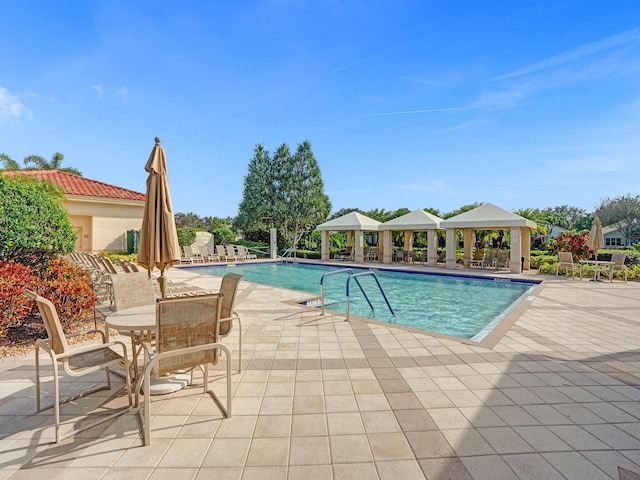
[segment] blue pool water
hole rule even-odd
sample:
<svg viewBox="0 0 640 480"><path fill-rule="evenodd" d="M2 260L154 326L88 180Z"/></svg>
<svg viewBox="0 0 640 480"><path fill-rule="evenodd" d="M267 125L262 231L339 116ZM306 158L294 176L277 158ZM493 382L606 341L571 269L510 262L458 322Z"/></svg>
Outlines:
<svg viewBox="0 0 640 480"><path fill-rule="evenodd" d="M376 284L375 279L370 276L357 277L374 307L373 312L354 280L350 280L350 314L462 338L480 340L509 312L513 305L526 296L537 283L505 279L481 278L381 270L375 270L377 278L385 292L395 313L395 318L390 312ZM222 276L229 271L244 275L246 281L312 293L320 295L320 282L323 275L341 268L311 264L274 262L270 263L204 267L188 267L202 273ZM325 307L329 310L345 314L347 273L327 275L324 281L324 297L338 302ZM349 267L357 274L368 269Z"/></svg>

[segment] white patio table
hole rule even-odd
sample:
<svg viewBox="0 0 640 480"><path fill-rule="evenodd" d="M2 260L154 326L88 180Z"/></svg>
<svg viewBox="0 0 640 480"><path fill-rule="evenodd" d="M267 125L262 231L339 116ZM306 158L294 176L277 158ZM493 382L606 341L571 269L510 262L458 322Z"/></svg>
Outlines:
<svg viewBox="0 0 640 480"><path fill-rule="evenodd" d="M582 267L591 265L594 266L594 276L593 281L600 281L600 270L601 272L600 266L608 266L610 269L613 262L609 261L599 260L580 260L580 275L582 279Z"/></svg>

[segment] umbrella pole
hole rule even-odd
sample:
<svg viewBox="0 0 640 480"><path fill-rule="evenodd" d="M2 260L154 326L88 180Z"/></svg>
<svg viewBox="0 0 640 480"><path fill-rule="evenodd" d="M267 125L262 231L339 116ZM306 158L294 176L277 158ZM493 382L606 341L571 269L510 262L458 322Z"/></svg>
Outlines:
<svg viewBox="0 0 640 480"><path fill-rule="evenodd" d="M161 273L159 279L158 277L158 282L160 287L161 295L162 299L166 297L166 278L164 275L164 270L161 270Z"/></svg>

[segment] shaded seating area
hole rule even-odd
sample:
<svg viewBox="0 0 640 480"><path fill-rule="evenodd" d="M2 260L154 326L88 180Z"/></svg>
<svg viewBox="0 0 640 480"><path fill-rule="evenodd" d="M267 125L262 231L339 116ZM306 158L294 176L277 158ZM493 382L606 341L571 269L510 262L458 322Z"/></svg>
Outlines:
<svg viewBox="0 0 640 480"><path fill-rule="evenodd" d="M390 263L394 261L400 261L411 262L422 261L428 266L436 266L437 262L437 249L438 243L437 232L440 228L441 218L423 210L419 209L383 223L379 227L381 234L384 254L382 259L383 263ZM427 248L426 252L426 259L413 249L415 232L425 232ZM404 243L400 250L402 253L402 258L392 246L393 232L403 232L404 236Z"/></svg>
<svg viewBox="0 0 640 480"><path fill-rule="evenodd" d="M457 231L462 231L462 240L464 251L464 264L468 264L472 260L473 238L473 232L477 230L487 230L508 232L510 240L510 247L508 259L503 252L503 258L496 258L496 268L506 268L512 273L520 273L524 270L530 270L530 231L536 228L536 223L526 218L498 207L490 203L484 203L474 209L469 210L440 222L440 227L446 231L446 269L455 269L457 261L456 254L456 247L458 240Z"/></svg>
<svg viewBox="0 0 640 480"><path fill-rule="evenodd" d="M330 246L330 234L345 232L347 249L352 248L347 253L341 253L333 258L337 260L346 260L358 262L363 262L365 259L364 251L365 247L365 233L370 232L377 234L380 222L370 218L355 211L354 211L340 217L326 222L316 227L316 230L320 231L322 235L321 246L321 259L326 261L331 259Z"/></svg>

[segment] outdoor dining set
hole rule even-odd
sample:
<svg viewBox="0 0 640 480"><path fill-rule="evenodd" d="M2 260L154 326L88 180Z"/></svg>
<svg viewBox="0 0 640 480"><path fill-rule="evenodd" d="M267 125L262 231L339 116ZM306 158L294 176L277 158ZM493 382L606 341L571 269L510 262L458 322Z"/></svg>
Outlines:
<svg viewBox="0 0 640 480"><path fill-rule="evenodd" d="M34 299L47 330L48 338L36 341L36 399L38 412L52 408L54 412L56 442L136 409L139 417L144 446L150 444L150 396L171 393L195 383L194 375L198 369L202 372L203 395L209 393L225 418L231 416L231 351L221 340L232 332L232 327L237 324L239 341L238 354L238 372L241 372L242 352L240 315L234 310L238 287L243 276L229 272L223 277L219 291L191 291L158 298L147 272L120 272L109 275L110 305L103 331L96 328L82 334L98 334L100 342L73 346L69 342L71 335L65 335L62 324L52 301L26 289L25 294ZM96 415L98 419L63 435L60 432L60 406L64 404L105 389L111 390L111 372L125 378L128 405L108 415ZM104 369L106 377L103 385L63 398L61 388L68 384L60 381L59 366L68 376L79 377ZM53 401L46 407L42 405L41 372L41 350L49 357L53 374ZM225 403L209 386L209 366L218 364L221 355L224 359L226 382ZM112 330L121 334L115 340L110 338ZM121 340L121 335L130 338L130 343Z"/></svg>

